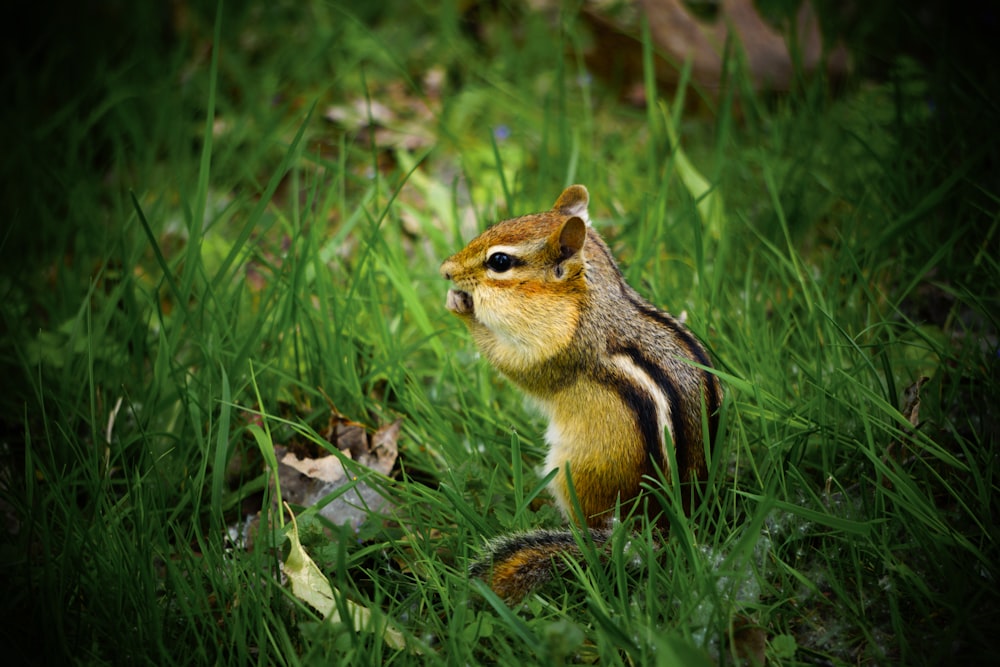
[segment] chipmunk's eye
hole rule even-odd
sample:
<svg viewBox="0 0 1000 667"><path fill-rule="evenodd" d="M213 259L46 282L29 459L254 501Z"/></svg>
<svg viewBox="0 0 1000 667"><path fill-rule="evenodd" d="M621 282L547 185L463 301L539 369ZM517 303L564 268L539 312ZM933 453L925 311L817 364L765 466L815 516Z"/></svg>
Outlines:
<svg viewBox="0 0 1000 667"><path fill-rule="evenodd" d="M503 273L510 269L515 263L514 258L507 254L502 252L497 252L490 255L486 262L486 266L490 269L498 273Z"/></svg>

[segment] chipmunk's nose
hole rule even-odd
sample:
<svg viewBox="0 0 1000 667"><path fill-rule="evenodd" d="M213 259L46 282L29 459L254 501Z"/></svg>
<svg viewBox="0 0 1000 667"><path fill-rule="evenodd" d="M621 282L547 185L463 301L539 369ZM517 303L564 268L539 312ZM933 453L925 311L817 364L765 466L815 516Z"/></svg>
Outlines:
<svg viewBox="0 0 1000 667"><path fill-rule="evenodd" d="M454 263L451 258L447 258L442 264L440 268L440 273L443 278L450 281L452 279Z"/></svg>

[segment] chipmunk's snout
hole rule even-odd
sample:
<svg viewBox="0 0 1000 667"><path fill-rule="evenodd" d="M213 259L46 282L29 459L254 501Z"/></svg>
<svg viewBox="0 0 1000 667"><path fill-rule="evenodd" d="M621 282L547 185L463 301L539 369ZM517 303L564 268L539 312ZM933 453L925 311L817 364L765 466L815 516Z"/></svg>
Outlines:
<svg viewBox="0 0 1000 667"><path fill-rule="evenodd" d="M449 281L453 279L453 273L454 263L452 258L447 258L442 264L440 268L440 273L443 278Z"/></svg>

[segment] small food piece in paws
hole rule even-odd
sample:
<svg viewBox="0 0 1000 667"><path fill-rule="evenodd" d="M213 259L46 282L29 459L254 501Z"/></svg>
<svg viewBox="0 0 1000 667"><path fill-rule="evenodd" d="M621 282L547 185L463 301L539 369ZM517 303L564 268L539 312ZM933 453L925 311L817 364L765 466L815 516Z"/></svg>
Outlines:
<svg viewBox="0 0 1000 667"><path fill-rule="evenodd" d="M472 298L469 293L454 289L450 289L447 295L446 304L447 309L458 314L470 314L474 312L474 306Z"/></svg>

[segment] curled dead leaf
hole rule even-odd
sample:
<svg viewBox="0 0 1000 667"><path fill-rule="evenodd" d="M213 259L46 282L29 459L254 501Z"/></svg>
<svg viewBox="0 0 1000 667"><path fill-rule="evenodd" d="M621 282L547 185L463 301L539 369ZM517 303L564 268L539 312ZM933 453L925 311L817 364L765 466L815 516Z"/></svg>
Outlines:
<svg viewBox="0 0 1000 667"><path fill-rule="evenodd" d="M278 480L283 500L304 507L322 504L319 514L336 525L349 525L357 530L372 514L385 511L390 505L377 485L370 484L344 465L344 458L354 460L360 465L384 476L390 476L398 456L398 442L402 421L398 420L382 426L371 435L361 423L350 420L335 409L331 402L330 416L320 435L336 447L339 453L330 453L313 443L297 443L293 446L275 445L274 452L277 460ZM329 496L335 497L327 503Z"/></svg>
<svg viewBox="0 0 1000 667"><path fill-rule="evenodd" d="M904 402L901 412L904 417L915 427L919 426L920 390L929 379L925 375L905 389L903 396Z"/></svg>
<svg viewBox="0 0 1000 667"><path fill-rule="evenodd" d="M903 405L901 409L901 414L913 428L903 430L904 435L902 439L892 441L887 448L883 461L895 460L900 463L905 462L905 454L908 449L907 444L911 439L920 422L919 418L920 402L920 391L922 387L930 378L923 376L908 386L903 393ZM893 484L884 475L882 481L883 486L891 488Z"/></svg>
<svg viewBox="0 0 1000 667"><path fill-rule="evenodd" d="M289 554L282 564L282 570L290 583L294 595L317 611L330 623L347 623L356 631L370 632L381 636L386 645L393 649L400 650L406 648L405 638L387 619L380 615L373 614L372 609L361 605L351 600L344 599L341 593L332 587L329 580L307 553L299 540L297 522L294 514L286 504L285 509L290 513L291 525L288 535L290 546ZM348 618L342 618L338 606L338 598L348 613Z"/></svg>
<svg viewBox="0 0 1000 667"><path fill-rule="evenodd" d="M316 459L308 458L300 458L293 453L287 452L279 459L280 463L293 469L310 478L329 483L338 482L345 478L347 473L340 459L333 455L324 456Z"/></svg>
<svg viewBox="0 0 1000 667"><path fill-rule="evenodd" d="M397 419L391 423L380 427L371 437L370 448L364 457L359 459L364 465L377 471L384 475L388 476L393 468L398 455L398 440L403 420Z"/></svg>

